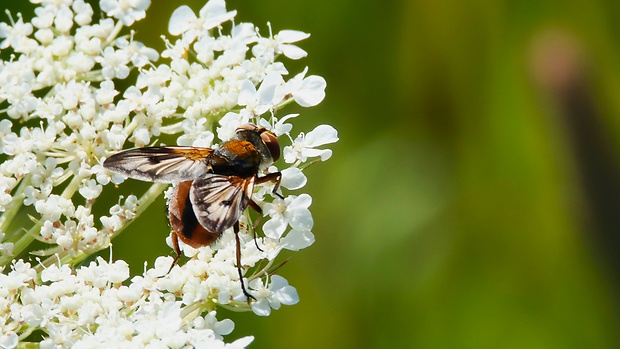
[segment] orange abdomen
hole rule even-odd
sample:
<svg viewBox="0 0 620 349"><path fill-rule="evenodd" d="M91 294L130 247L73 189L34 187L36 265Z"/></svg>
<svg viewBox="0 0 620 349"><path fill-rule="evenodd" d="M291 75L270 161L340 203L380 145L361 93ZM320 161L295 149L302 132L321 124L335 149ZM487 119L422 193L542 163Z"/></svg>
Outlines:
<svg viewBox="0 0 620 349"><path fill-rule="evenodd" d="M186 244L195 248L208 245L216 241L222 232L210 232L200 225L196 217L191 203L189 197L189 192L193 181L186 181L180 183L174 188L173 193L168 204L169 218L172 229L176 232L178 238Z"/></svg>

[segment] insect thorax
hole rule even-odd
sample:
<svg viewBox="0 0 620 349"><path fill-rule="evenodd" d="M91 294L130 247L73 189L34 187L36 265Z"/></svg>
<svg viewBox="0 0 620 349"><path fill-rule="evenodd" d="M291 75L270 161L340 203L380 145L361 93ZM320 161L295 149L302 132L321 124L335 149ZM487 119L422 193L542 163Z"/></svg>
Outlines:
<svg viewBox="0 0 620 349"><path fill-rule="evenodd" d="M236 176L246 178L257 174L261 161L261 155L252 143L244 140L235 140L222 144L214 153L211 161L211 165L213 172L218 174Z"/></svg>

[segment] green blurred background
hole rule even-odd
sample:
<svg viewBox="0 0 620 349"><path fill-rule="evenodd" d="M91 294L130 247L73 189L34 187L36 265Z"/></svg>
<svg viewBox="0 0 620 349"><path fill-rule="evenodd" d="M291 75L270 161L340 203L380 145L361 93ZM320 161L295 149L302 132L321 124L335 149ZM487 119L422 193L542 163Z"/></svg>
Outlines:
<svg viewBox="0 0 620 349"><path fill-rule="evenodd" d="M286 63L292 73L308 65L311 73L327 78L327 97L317 108L290 107L285 112L301 112L295 127L299 132L327 122L338 129L340 138L329 161L309 168L307 192L313 196L316 244L297 254L279 271L297 288L302 302L261 319L251 314L224 313L238 324L230 338L255 335L254 348L620 348L620 309L617 296L620 277L620 188L619 162L620 132L620 2L613 0L534 1L454 0L351 1L228 0L228 8L238 10L237 21L251 21L267 32L266 21L276 30L297 29L313 34L299 46L310 52L305 60ZM172 254L163 237L169 232L162 199L114 242L114 257L128 260L136 274L159 255ZM146 20L135 27L138 39L160 50L171 12L184 2L198 12L205 0L180 2L153 1Z"/></svg>

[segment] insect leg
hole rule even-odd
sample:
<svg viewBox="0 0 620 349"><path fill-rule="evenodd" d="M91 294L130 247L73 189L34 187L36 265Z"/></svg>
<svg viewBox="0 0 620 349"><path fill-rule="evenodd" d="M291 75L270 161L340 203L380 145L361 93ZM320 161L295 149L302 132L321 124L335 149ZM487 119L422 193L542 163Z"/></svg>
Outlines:
<svg viewBox="0 0 620 349"><path fill-rule="evenodd" d="M249 293L245 287L243 280L243 274L241 268L242 268L241 261L241 251L239 235L239 224L237 221L233 226L234 230L236 245L236 258L237 268L239 276L239 279L241 286L243 292L246 298L249 305L251 301L250 299L257 299Z"/></svg>
<svg viewBox="0 0 620 349"><path fill-rule="evenodd" d="M256 228L260 222L262 218L263 212L261 207L252 200L249 201L249 206L253 208L254 210L258 212L258 216L255 220L253 224L253 238L256 246L259 251L264 252L258 245L257 243L256 234Z"/></svg>
<svg viewBox="0 0 620 349"><path fill-rule="evenodd" d="M172 240L173 248L176 254L176 255L167 273L168 274L170 273L172 269L177 263L181 255L181 251L179 245L177 232L174 229L172 232Z"/></svg>
<svg viewBox="0 0 620 349"><path fill-rule="evenodd" d="M278 196L279 198L284 199L277 191L279 189L282 177L281 172L273 172L275 173L270 173L262 177L257 177L255 184L259 184L271 181L275 182L275 185L273 191L272 189L272 193Z"/></svg>

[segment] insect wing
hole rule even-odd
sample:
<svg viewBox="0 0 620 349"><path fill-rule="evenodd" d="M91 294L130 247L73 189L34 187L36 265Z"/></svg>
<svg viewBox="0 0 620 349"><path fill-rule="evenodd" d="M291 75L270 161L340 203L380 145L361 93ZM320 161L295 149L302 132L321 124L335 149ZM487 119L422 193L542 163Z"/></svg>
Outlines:
<svg viewBox="0 0 620 349"><path fill-rule="evenodd" d="M111 156L105 160L103 166L108 170L125 175L131 178L147 181L169 183L180 181L194 180L210 170L206 160L211 154L213 150L209 148L203 148L172 146L165 147L145 147L132 149L120 152Z"/></svg>
<svg viewBox="0 0 620 349"><path fill-rule="evenodd" d="M221 232L230 227L237 222L250 201L252 196L255 180L255 176L245 178L208 173L201 178L194 181L190 190L190 200L193 206L197 218L199 222L203 227L212 232Z"/></svg>

